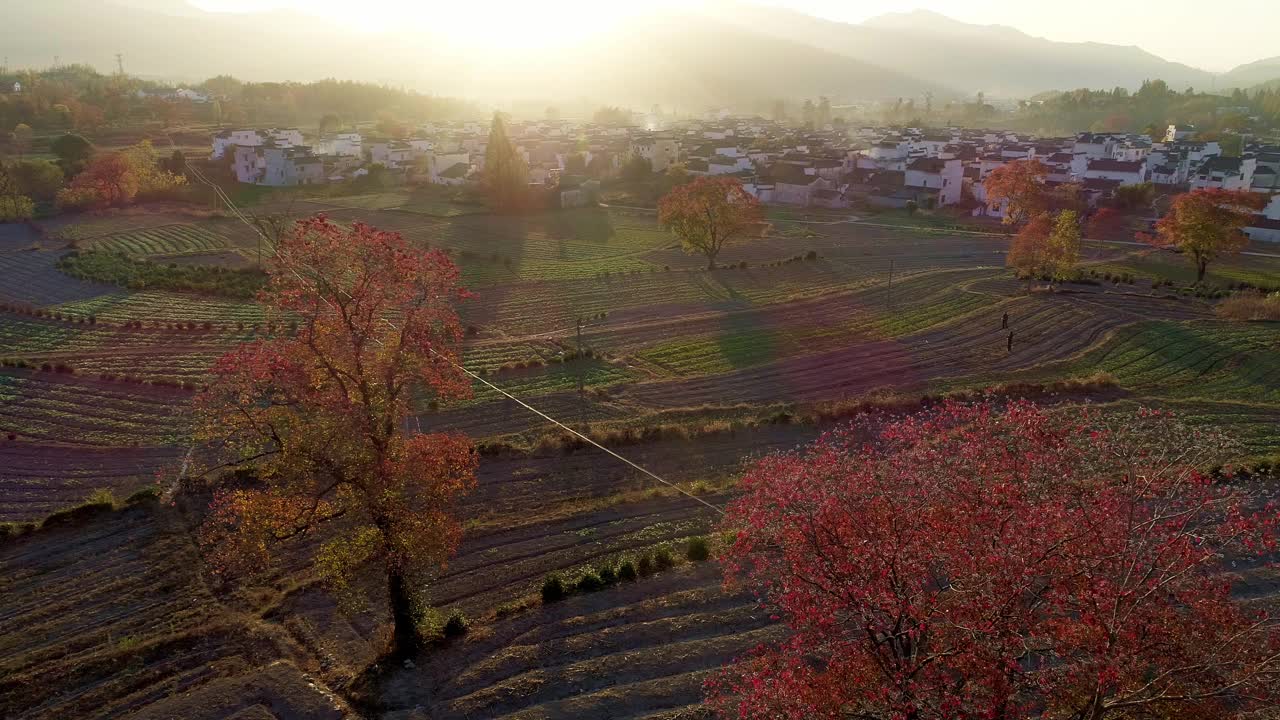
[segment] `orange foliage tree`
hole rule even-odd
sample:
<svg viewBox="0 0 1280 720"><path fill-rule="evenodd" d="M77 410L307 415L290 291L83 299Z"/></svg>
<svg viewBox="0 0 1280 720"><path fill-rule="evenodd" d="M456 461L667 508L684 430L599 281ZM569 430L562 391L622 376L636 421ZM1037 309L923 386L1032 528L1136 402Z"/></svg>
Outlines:
<svg viewBox="0 0 1280 720"><path fill-rule="evenodd" d="M66 208L104 207L121 206L130 203L137 195L139 183L127 158L121 152L96 155L89 163L67 186L57 192L57 205Z"/></svg>
<svg viewBox="0 0 1280 720"><path fill-rule="evenodd" d="M127 205L140 196L155 195L185 185L185 178L160 168L157 153L148 140L117 152L95 155L88 164L57 196L58 206L68 208L97 208Z"/></svg>
<svg viewBox="0 0 1280 720"><path fill-rule="evenodd" d="M1013 239L1006 260L1007 265L1015 269L1019 275L1026 278L1028 293L1036 276L1042 273L1047 263L1049 239L1054 226L1051 216L1047 213L1040 213L1031 218L1018 232Z"/></svg>
<svg viewBox="0 0 1280 720"><path fill-rule="evenodd" d="M1178 195L1173 201L1169 211L1157 224L1155 236L1141 233L1138 237L1156 246L1177 248L1189 257L1197 268L1197 282L1203 281L1209 263L1222 255L1237 253L1247 245L1247 238L1241 231L1267 203L1266 196L1256 193L1215 189L1200 189Z"/></svg>
<svg viewBox="0 0 1280 720"><path fill-rule="evenodd" d="M703 176L673 189L659 201L659 221L679 238L686 252L703 254L708 259L708 269L715 269L716 258L726 244L746 234L749 229L763 221L763 214L759 200L747 192L737 179L725 177L716 178Z"/></svg>
<svg viewBox="0 0 1280 720"><path fill-rule="evenodd" d="M1016 160L994 169L984 181L988 202L994 204L1007 203L1004 222L1011 224L1025 223L1048 208L1048 196L1043 181L1048 173L1048 168L1037 160Z"/></svg>
<svg viewBox="0 0 1280 720"><path fill-rule="evenodd" d="M442 251L416 251L399 236L355 222L349 230L320 216L298 222L294 231L281 239L268 266L270 280L260 297L275 327L294 326L296 330L240 346L216 362L212 383L197 397L198 437L232 455L223 467L252 468L255 480L218 488L200 538L214 572L230 576L263 568L276 542L311 533L321 536L313 567L345 601L360 603L354 581L363 569L378 568L384 576L386 602L393 626L391 653L409 653L417 646L423 587L456 547L460 532L451 507L474 484L475 453L467 437L451 434L407 434L411 403L464 397L471 388L457 365L462 334L453 303L466 295L458 285L458 270Z"/></svg>

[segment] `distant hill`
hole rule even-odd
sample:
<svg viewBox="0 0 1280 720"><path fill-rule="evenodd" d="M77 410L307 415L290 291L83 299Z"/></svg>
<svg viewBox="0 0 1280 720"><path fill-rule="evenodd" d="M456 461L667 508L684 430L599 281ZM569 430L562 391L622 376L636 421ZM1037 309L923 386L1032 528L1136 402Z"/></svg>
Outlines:
<svg viewBox="0 0 1280 720"><path fill-rule="evenodd" d="M799 42L804 42L853 58L885 65L912 76L925 78L969 93L984 92L990 97L1024 97L1048 90L1123 87L1135 89L1146 79L1163 78L1173 89L1209 88L1213 74L1179 63L1168 61L1134 46L1057 42L1035 37L1009 27L968 24L925 10L884 15L857 25L820 19L789 10L744 4L721 5L720 13L738 23Z"/></svg>
<svg viewBox="0 0 1280 720"><path fill-rule="evenodd" d="M44 0L11 4L0 21L0 45L12 66L49 66L57 56L63 63L80 62L108 71L115 66L115 52L123 53L126 72L140 76L190 82L227 73L247 80L306 81L330 77L387 83L432 93L505 102L524 99L577 100L645 107L653 103L690 110L719 106L763 110L774 97L793 101L825 95L837 103L934 95L938 101L983 91L991 98L1025 98L1045 91L1122 86L1134 89L1147 78L1163 78L1173 89L1206 89L1215 84L1212 74L1160 58L1136 47L1048 41L1008 27L968 24L926 11L887 14L858 25L824 20L792 11L729 0L696 11L657 10L611 30L539 50L499 58L471 47L460 48L447 27L403 28L396 34L365 34L300 13L284 11L249 14L208 13L179 0ZM1280 57L1236 68L1215 83L1222 90L1227 82L1248 86L1280 76Z"/></svg>
<svg viewBox="0 0 1280 720"><path fill-rule="evenodd" d="M764 107L772 97L800 98L827 95L834 101L854 101L917 95L926 91L947 92L940 84L795 40L763 33L704 15L659 14L579 43L523 54L516 59L487 57L482 51L456 51L427 29L395 35L364 35L302 15L281 11L248 15L203 12L177 0L44 0L7 7L0 29L0 43L12 66L48 66L56 55L63 62L83 62L107 72L115 66L114 53L123 52L126 71L139 76L195 80L226 73L248 80L312 80L330 77L391 83L438 94L505 100L521 98L581 98L646 107L653 102L699 110L715 105Z"/></svg>
<svg viewBox="0 0 1280 720"><path fill-rule="evenodd" d="M1275 85L1271 81L1280 80L1280 56L1257 61L1236 67L1218 78L1217 86L1224 89L1235 88L1249 88L1260 85Z"/></svg>

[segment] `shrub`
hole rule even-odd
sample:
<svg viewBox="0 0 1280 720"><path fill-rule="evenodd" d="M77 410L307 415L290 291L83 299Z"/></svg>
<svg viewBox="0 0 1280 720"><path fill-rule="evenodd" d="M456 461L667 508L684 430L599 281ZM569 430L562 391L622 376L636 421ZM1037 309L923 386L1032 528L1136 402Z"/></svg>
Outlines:
<svg viewBox="0 0 1280 720"><path fill-rule="evenodd" d="M1225 318L1237 320L1280 320L1280 295L1264 296L1253 294L1235 296L1225 299L1216 306L1215 310L1218 315Z"/></svg>
<svg viewBox="0 0 1280 720"><path fill-rule="evenodd" d="M594 572L587 572L578 578L574 589L578 592L595 592L604 589L606 585L598 574Z"/></svg>
<svg viewBox="0 0 1280 720"><path fill-rule="evenodd" d="M557 574L549 574L544 580L541 591L542 602L545 604L561 601L567 596L567 591L564 583L561 577Z"/></svg>
<svg viewBox="0 0 1280 720"><path fill-rule="evenodd" d="M640 577L647 577L653 574L656 570L653 559L649 554L644 554L637 562L637 572Z"/></svg>
<svg viewBox="0 0 1280 720"><path fill-rule="evenodd" d="M669 549L664 547L659 549L655 554L654 564L657 570L662 570L669 569L674 566L674 558Z"/></svg>
<svg viewBox="0 0 1280 720"><path fill-rule="evenodd" d="M618 579L623 582L633 582L637 580L638 574L635 564L631 560L626 560L619 565L617 572Z"/></svg>
<svg viewBox="0 0 1280 720"><path fill-rule="evenodd" d="M28 522L4 522L0 524L0 542L10 539L20 537L34 530L36 524Z"/></svg>
<svg viewBox="0 0 1280 720"><path fill-rule="evenodd" d="M449 615L443 626L443 635L447 638L455 638L466 634L469 629L469 621L461 611L454 610Z"/></svg>
<svg viewBox="0 0 1280 720"><path fill-rule="evenodd" d="M153 502L158 500L160 496L159 488L152 486L146 486L130 494L125 500L125 504L130 505Z"/></svg>
<svg viewBox="0 0 1280 720"><path fill-rule="evenodd" d="M603 565L597 569L596 573L605 586L609 586L618 583L618 576L613 566L611 565Z"/></svg>
<svg viewBox="0 0 1280 720"><path fill-rule="evenodd" d="M41 523L41 527L74 526L106 513L115 509L115 498L109 490L97 490L90 494L83 503L51 513Z"/></svg>
<svg viewBox="0 0 1280 720"><path fill-rule="evenodd" d="M710 556L710 551L708 543L705 537L696 537L690 539L687 544L686 551L686 556L690 561L699 562L707 560Z"/></svg>

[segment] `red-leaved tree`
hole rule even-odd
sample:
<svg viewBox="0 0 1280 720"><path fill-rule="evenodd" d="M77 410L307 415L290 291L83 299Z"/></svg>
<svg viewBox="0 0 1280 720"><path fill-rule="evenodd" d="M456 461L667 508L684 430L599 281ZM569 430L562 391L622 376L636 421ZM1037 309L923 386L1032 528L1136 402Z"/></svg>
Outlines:
<svg viewBox="0 0 1280 720"><path fill-rule="evenodd" d="M737 537L725 556L727 583L750 588L790 629L789 639L764 647L707 683L712 704L726 717L782 719L865 718L869 720L1181 718L1232 718L1280 701L1280 632L1269 615L1232 599L1231 560L1274 548L1274 510L1255 514L1241 489L1208 478L1196 469L1225 446L1220 438L1190 429L1167 415L1145 410L1122 418L1085 411L1050 412L1024 401L1001 408L989 403L950 404L901 419L868 416L802 450L766 457L747 472L727 518Z"/></svg>
<svg viewBox="0 0 1280 720"><path fill-rule="evenodd" d="M424 586L456 546L461 528L452 515L453 502L474 484L475 455L468 438L450 434L411 434L405 428L413 401L465 397L470 386L456 365L462 333L453 303L465 294L458 286L458 270L441 251L416 251L399 236L355 222L349 230L320 217L302 221L280 240L267 266L271 281L260 296L274 327L297 329L240 346L216 362L212 383L197 399L198 436L221 451L233 465L252 468L256 481L218 490L200 537L214 572L230 575L263 569L277 542L312 533L320 539L314 568L342 597L350 600L363 574L380 573L393 629L392 653L410 652L417 644L416 622Z"/></svg>
<svg viewBox="0 0 1280 720"><path fill-rule="evenodd" d="M1049 194L1044 184L1049 169L1038 160L1027 160L1015 160L993 169L983 181L989 205L1005 203L1005 214L1003 222L1010 224L1021 224L1048 210Z"/></svg>

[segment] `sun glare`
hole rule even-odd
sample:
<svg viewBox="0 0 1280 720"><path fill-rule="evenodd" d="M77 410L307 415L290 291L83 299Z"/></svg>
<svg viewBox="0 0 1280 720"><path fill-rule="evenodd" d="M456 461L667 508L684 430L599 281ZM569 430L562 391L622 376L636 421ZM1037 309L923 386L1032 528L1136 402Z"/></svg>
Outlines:
<svg viewBox="0 0 1280 720"><path fill-rule="evenodd" d="M687 7L697 3L677 3L673 0L652 0L642 3L603 2L593 0L551 0L535 3L519 0L491 0L480 2L447 3L416 0L371 0L357 6L336 0L191 0L191 4L205 10L224 12L255 12L275 10L292 10L365 32L406 34L419 33L451 46L481 48L490 51L516 51L579 44L608 32L627 21L666 7L679 6Z"/></svg>

